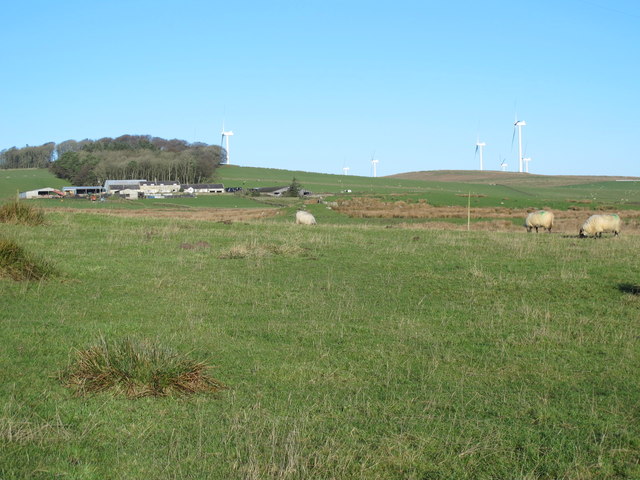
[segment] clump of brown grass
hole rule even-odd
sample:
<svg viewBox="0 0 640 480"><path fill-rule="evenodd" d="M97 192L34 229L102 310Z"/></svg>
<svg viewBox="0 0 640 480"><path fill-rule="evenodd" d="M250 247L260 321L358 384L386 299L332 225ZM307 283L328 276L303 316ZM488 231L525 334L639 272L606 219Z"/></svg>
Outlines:
<svg viewBox="0 0 640 480"><path fill-rule="evenodd" d="M84 350L76 351L74 359L60 376L61 380L66 387L74 389L77 395L82 395L107 391L133 398L152 396L182 395L204 392L213 393L226 388L221 382L209 376L206 371L212 368L202 362L198 362L164 347L157 342L146 340L139 340L129 337L119 340L108 340L102 336L96 344Z"/></svg>
<svg viewBox="0 0 640 480"><path fill-rule="evenodd" d="M16 281L33 280L40 280L52 276L56 274L55 270L52 265L45 261L41 260L36 260L14 241L12 240L0 238L0 277L9 277Z"/></svg>
<svg viewBox="0 0 640 480"><path fill-rule="evenodd" d="M293 244L283 244L279 245L273 244L259 244L255 242L247 243L235 245L220 254L218 258L223 259L257 258L262 258L272 256L280 256L278 255L292 256L301 255L304 251L303 247Z"/></svg>
<svg viewBox="0 0 640 480"><path fill-rule="evenodd" d="M44 214L42 210L26 204L17 200L13 200L0 206L0 222L5 223L32 225L40 225L44 223Z"/></svg>

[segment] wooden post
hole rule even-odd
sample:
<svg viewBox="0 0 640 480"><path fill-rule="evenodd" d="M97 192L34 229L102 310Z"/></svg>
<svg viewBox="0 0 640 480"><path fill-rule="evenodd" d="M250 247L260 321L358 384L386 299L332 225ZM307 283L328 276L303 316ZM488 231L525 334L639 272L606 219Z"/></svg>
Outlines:
<svg viewBox="0 0 640 480"><path fill-rule="evenodd" d="M469 191L468 195L467 216L467 231L470 231L470 193Z"/></svg>

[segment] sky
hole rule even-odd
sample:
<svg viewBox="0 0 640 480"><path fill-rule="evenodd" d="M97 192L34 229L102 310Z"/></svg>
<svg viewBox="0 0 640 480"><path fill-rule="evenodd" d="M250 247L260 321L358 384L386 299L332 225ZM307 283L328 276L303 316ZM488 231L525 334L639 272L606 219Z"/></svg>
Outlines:
<svg viewBox="0 0 640 480"><path fill-rule="evenodd" d="M480 169L475 143L483 142L484 169L518 171L518 138L513 136L515 119L523 121L522 146L531 173L550 175L640 175L640 160L635 143L640 136L640 3L635 0L439 1L237 1L155 0L67 1L57 2L25 0L3 4L3 26L0 30L0 148L135 134L220 145L222 128L233 131L229 151L230 164L340 174L372 176L372 159L377 159L377 176L417 171Z"/></svg>

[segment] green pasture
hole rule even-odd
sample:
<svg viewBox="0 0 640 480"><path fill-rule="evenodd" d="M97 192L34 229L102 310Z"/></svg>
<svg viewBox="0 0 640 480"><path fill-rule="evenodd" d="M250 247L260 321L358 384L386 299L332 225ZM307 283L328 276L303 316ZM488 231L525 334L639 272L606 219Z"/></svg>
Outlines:
<svg viewBox="0 0 640 480"><path fill-rule="evenodd" d="M640 182L617 182L613 181L582 184L557 186L553 181L554 177L537 176L528 183L511 185L505 184L471 183L462 181L466 176L461 171L460 182L444 182L401 179L386 177L379 178L324 174L262 168L231 166L222 166L217 171L217 180L228 186L282 186L290 184L294 177L305 188L315 193L326 193L338 196L359 195L374 195L386 200L396 200L415 201L425 199L434 206L467 206L467 194L472 193L471 204L476 207L543 208L564 209L577 206L594 208L614 206L619 209L632 208L636 209L640 204ZM350 189L352 194L342 193Z"/></svg>
<svg viewBox="0 0 640 480"><path fill-rule="evenodd" d="M222 223L122 218L61 211L47 216L46 226L31 227L0 224L0 234L54 265L61 276L33 284L0 278L0 365L0 477L4 479L475 479L640 479L640 354L639 236L582 240L555 234L399 230L371 224L301 226L263 222ZM131 399L104 394L76 398L57 378L76 352L103 338L116 339L129 335L152 340L216 367L210 373L230 388L216 395Z"/></svg>
<svg viewBox="0 0 640 480"><path fill-rule="evenodd" d="M544 208L563 210L570 208L583 208L612 210L637 209L640 205L640 182L617 182L613 181L557 186L552 175L547 178L538 176L530 181L517 184L466 183L464 172L460 173L460 182L444 182L400 179L387 177L375 178L249 167L221 166L216 171L215 181L223 183L227 187L238 186L248 190L255 187L288 186L294 178L305 188L330 200L349 196L372 195L386 201L399 201L415 202L422 199L435 206L466 206L468 193L471 193L471 207ZM240 195L200 195L196 198L172 199L147 199L140 201L109 201L98 204L82 200L71 204L79 208L160 208L177 205L187 207L247 208L265 205L263 200ZM46 187L61 188L69 183L55 177L46 170L24 169L20 170L0 170L0 200L12 197L19 191ZM37 203L42 206L70 206L58 201L41 200Z"/></svg>

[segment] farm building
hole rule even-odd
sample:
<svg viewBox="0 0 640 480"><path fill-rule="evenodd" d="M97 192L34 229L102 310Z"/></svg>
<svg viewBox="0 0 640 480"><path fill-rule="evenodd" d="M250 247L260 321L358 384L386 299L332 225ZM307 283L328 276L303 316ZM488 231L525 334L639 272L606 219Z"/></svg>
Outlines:
<svg viewBox="0 0 640 480"><path fill-rule="evenodd" d="M286 196L289 190L290 186L285 186L283 187L261 187L250 189L254 192L261 194L272 196ZM309 190L299 189L299 196L307 196L311 194Z"/></svg>
<svg viewBox="0 0 640 480"><path fill-rule="evenodd" d="M146 182L146 180L137 179L139 180L106 180L104 184L104 192L108 194L114 194L122 190L127 189L132 189L139 190L141 182Z"/></svg>
<svg viewBox="0 0 640 480"><path fill-rule="evenodd" d="M64 193L60 190L49 187L45 187L45 188L23 192L19 192L19 198L23 199L44 198L56 198L64 196Z"/></svg>
<svg viewBox="0 0 640 480"><path fill-rule="evenodd" d="M100 195L105 192L102 186L70 186L66 187L63 187L63 191L66 196L74 196L81 197L93 195Z"/></svg>
<svg viewBox="0 0 640 480"><path fill-rule="evenodd" d="M178 182L160 182L140 181L139 188L145 196L162 195L171 194L179 192L181 187Z"/></svg>
<svg viewBox="0 0 640 480"><path fill-rule="evenodd" d="M142 191L138 189L134 189L124 188L126 189L119 190L117 193L119 196L127 199L134 200L141 198L143 195Z"/></svg>
<svg viewBox="0 0 640 480"><path fill-rule="evenodd" d="M224 193L225 189L223 184L182 184L182 190L187 193Z"/></svg>

